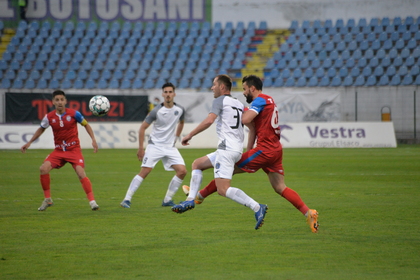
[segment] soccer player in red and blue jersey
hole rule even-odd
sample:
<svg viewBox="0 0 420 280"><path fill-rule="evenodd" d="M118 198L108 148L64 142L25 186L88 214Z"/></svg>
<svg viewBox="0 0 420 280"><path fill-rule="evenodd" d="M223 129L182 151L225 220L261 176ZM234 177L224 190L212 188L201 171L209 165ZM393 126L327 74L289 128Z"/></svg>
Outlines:
<svg viewBox="0 0 420 280"><path fill-rule="evenodd" d="M66 108L67 101L65 93L60 90L55 90L52 95L52 102L56 109L45 115L40 126L29 141L20 148L24 154L31 144L42 135L50 125L53 131L55 148L54 151L47 156L40 168L40 180L44 193L44 200L38 210L43 211L53 205L50 192L50 176L49 174L52 169L59 169L67 163L71 163L80 181L89 201L90 206L92 210L98 210L99 207L95 201L91 183L84 170L84 159L81 151L80 142L78 136L77 122L84 126L92 141L92 146L96 154L98 147L92 128L80 112L72 109Z"/></svg>
<svg viewBox="0 0 420 280"><path fill-rule="evenodd" d="M247 151L243 153L241 158L236 164L234 174L246 172L253 173L261 169L266 173L275 192L282 196L298 209L306 218L312 232L316 233L318 229L318 212L313 209L309 209L296 192L285 185L284 178L284 172L282 164L282 146L280 142L280 131L278 115L278 110L272 97L262 93L262 88L263 84L260 78L254 75L249 75L242 78L243 89L243 93L248 103L250 103L249 109L242 114L242 123L246 125L250 129L248 137ZM215 191L214 179L208 186L199 192L195 199L197 204L201 203L203 199ZM183 188L185 192L189 190L187 186Z"/></svg>

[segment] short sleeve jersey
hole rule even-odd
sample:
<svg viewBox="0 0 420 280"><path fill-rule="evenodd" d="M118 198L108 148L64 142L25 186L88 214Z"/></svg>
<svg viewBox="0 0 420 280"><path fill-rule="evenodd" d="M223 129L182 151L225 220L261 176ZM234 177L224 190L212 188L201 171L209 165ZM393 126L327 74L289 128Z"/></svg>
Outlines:
<svg viewBox="0 0 420 280"><path fill-rule="evenodd" d="M179 121L183 121L185 116L185 109L181 106L175 103L173 107L169 108L165 107L162 103L156 106L155 106L153 110L146 116L145 121L149 124L154 123L152 131L149 137L148 143L157 145L166 146L174 146L176 135L176 128Z"/></svg>
<svg viewBox="0 0 420 280"><path fill-rule="evenodd" d="M244 135L242 120L242 115L244 107L240 101L233 97L229 95L222 95L217 98L213 101L212 108L210 112L215 114L218 116L216 124L216 130L219 138L218 145L218 149L226 150L231 151L237 151L242 153L243 149Z"/></svg>
<svg viewBox="0 0 420 280"><path fill-rule="evenodd" d="M281 149L280 136L280 132L278 116L278 110L272 97L264 94L260 94L257 98L254 99L250 105L249 110L255 111L258 115L254 119L255 126L257 138L257 147L259 147L271 150Z"/></svg>
<svg viewBox="0 0 420 280"><path fill-rule="evenodd" d="M56 149L64 151L69 151L75 148L80 148L80 142L78 136L78 132L77 123L81 123L82 125L86 125L87 123L82 114L78 111L72 109L66 108L65 112L61 115L57 114L56 110L52 111L45 115L45 116L41 122L41 127L45 128L51 127L53 131L55 148Z"/></svg>

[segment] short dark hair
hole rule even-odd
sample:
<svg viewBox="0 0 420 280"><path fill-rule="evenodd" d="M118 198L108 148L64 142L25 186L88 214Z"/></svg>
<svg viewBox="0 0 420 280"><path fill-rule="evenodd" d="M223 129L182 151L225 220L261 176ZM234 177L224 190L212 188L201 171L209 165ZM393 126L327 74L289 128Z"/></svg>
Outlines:
<svg viewBox="0 0 420 280"><path fill-rule="evenodd" d="M249 87L253 86L258 90L262 90L263 86L262 80L258 77L255 75L248 75L244 77L243 76L242 83L247 83L245 84Z"/></svg>
<svg viewBox="0 0 420 280"><path fill-rule="evenodd" d="M65 91L59 90L55 90L52 94L52 98L53 98L58 95L63 95L65 98L66 96L64 92Z"/></svg>
<svg viewBox="0 0 420 280"><path fill-rule="evenodd" d="M170 82L165 83L162 87L162 91L165 87L172 87L175 92L175 86Z"/></svg>
<svg viewBox="0 0 420 280"><path fill-rule="evenodd" d="M227 87L228 91L231 91L232 85L232 80L229 76L224 74L219 74L221 75L217 75L216 77L219 82L219 83L223 84Z"/></svg>

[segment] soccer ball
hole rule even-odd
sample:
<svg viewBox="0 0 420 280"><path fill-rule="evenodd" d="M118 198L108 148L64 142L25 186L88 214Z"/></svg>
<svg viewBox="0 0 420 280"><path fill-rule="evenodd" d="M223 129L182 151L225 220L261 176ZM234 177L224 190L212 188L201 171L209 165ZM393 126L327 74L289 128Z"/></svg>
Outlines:
<svg viewBox="0 0 420 280"><path fill-rule="evenodd" d="M91 98L89 102L89 108L93 115L101 117L101 116L105 116L108 112L110 108L110 103L106 96L100 95L96 95Z"/></svg>

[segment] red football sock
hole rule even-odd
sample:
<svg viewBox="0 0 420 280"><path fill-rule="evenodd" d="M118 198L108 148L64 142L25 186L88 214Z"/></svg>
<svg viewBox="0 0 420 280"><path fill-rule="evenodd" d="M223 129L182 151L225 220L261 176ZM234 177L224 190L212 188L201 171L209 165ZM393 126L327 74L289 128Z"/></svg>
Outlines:
<svg viewBox="0 0 420 280"><path fill-rule="evenodd" d="M306 205L302 200L298 194L298 193L291 189L287 187L284 190L281 195L292 204L304 215L306 214L309 209Z"/></svg>
<svg viewBox="0 0 420 280"><path fill-rule="evenodd" d="M40 179L41 185L43 189L44 193L44 198L49 198L51 197L50 190L50 175L48 174L43 174L45 175L40 175Z"/></svg>
<svg viewBox="0 0 420 280"><path fill-rule="evenodd" d="M217 191L217 187L216 186L214 178L205 188L199 191L200 195L204 198L205 198L213 193Z"/></svg>
<svg viewBox="0 0 420 280"><path fill-rule="evenodd" d="M94 199L94 195L92 189L92 185L88 177L86 177L81 180L80 181L89 201L95 200Z"/></svg>

